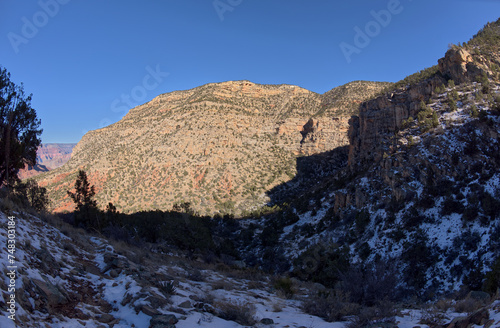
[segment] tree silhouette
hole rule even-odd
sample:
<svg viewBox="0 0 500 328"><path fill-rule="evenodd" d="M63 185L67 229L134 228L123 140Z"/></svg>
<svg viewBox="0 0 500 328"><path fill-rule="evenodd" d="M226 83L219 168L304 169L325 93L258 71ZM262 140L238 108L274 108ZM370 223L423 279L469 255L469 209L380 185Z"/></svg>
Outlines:
<svg viewBox="0 0 500 328"><path fill-rule="evenodd" d="M91 186L88 180L86 172L83 170L79 170L78 174L77 179L74 186L76 192L67 191L67 193L75 203L77 213L75 217L75 221L76 225L82 224L89 227L92 226L101 229L98 216L97 202L93 199L95 195L95 189L93 185Z"/></svg>
<svg viewBox="0 0 500 328"><path fill-rule="evenodd" d="M37 149L41 142L39 138L42 132L40 128L40 121L37 117L35 110L31 106L31 101L32 95L26 96L24 92L23 85L17 86L10 79L10 75L5 68L0 67L0 185L7 184L11 185L15 182L20 180L17 176L19 169L23 168L25 164L36 165L36 156Z"/></svg>

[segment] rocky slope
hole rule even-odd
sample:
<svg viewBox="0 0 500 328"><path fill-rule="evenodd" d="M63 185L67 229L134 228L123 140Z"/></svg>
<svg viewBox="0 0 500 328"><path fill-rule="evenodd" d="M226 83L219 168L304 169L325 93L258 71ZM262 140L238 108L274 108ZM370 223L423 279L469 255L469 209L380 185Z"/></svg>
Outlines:
<svg viewBox="0 0 500 328"><path fill-rule="evenodd" d="M36 166L27 165L22 169L18 171L18 176L21 180L26 179L28 179L36 176L42 173L50 171L46 166L38 164L34 165Z"/></svg>
<svg viewBox="0 0 500 328"><path fill-rule="evenodd" d="M450 49L436 66L409 77L378 97L361 104L359 115L350 119L348 165L343 169L324 176L323 180L292 201L289 208L247 223L252 229L244 233L248 238L240 246L247 261L275 270L290 271L301 277L329 281L333 287L341 278L337 273L343 265L347 276L358 274L367 281L381 279L374 270L385 263L393 263L394 267L383 269L399 279L392 287L392 295L396 295L396 290L425 299L441 293L456 292L462 289L480 289L484 287L485 273L492 269L500 254L500 57L500 21L488 25L467 43Z"/></svg>
<svg viewBox="0 0 500 328"><path fill-rule="evenodd" d="M223 273L185 258L182 254L174 255L172 250L168 250L168 254L117 244L112 245L109 241L63 225L64 234L57 228L34 216L14 212L9 216L0 211L0 222L4 227L13 222L16 237L16 249L11 253L4 252L4 257L14 254L15 276L9 276L16 282L9 287L11 280L1 279L0 309L0 324L1 328L26 327L34 328L43 327L128 327L147 328L170 327L208 327L237 328L257 323L257 327L265 327L271 322L292 327L299 327L313 320L316 327L344 327L342 323L332 325L302 312L299 300L287 300L272 291L270 277L259 275L253 278L251 272L236 271ZM1 272L13 272L7 268L7 261L0 261ZM7 246L7 234L0 234L0 243ZM15 306L7 305L11 300L11 295L15 295ZM237 317L232 317L229 311L236 311L240 313ZM267 319L267 325L258 323L263 319ZM15 285L15 291L7 291ZM15 310L7 313L6 308Z"/></svg>
<svg viewBox="0 0 500 328"><path fill-rule="evenodd" d="M78 169L85 169L97 191L97 200L102 208L110 201L121 211L130 212L149 209L170 209L174 203L190 202L195 210L204 214L225 213L240 213L264 205L270 200L266 193L274 187L290 180L296 175L296 157L325 152L347 144L348 120L361 101L380 91L388 83L354 82L320 95L292 85L260 85L245 81L208 84L191 90L173 92L158 96L150 102L132 109L121 121L105 128L87 133L74 149L71 160L63 167L39 177L40 185L47 187L56 210L70 210L72 205L65 192L73 186Z"/></svg>
<svg viewBox="0 0 500 328"><path fill-rule="evenodd" d="M48 222L32 215L15 212L6 213L0 211L0 225L15 230L16 248L11 252L5 252L2 256L13 255L14 262L0 261L0 270L10 274L0 281L0 326L4 328L23 327L35 328L50 327L55 328L72 327L157 328L162 327L181 328L204 327L230 328L249 327L290 327L343 328L353 326L346 322L326 322L322 318L304 313L303 306L309 298L325 290L323 286L292 280L294 294L286 296L273 282L273 278L257 271L232 268L221 262L211 265L189 259L182 253L163 245L144 245L140 248L107 240L73 228L53 218ZM452 327L464 327L470 324L486 324L493 326L500 324L500 301L496 301L469 315L459 308L460 303L452 304L446 309L433 309L442 322L452 322ZM431 327L428 310L402 308L392 315L391 322L401 328ZM7 245L8 234L0 234L0 244ZM14 270L7 265L16 266Z"/></svg>

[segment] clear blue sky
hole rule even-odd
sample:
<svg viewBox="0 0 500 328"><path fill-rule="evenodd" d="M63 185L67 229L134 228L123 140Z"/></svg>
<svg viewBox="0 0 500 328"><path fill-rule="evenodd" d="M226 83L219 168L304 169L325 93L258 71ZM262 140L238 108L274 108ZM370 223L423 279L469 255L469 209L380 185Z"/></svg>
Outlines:
<svg viewBox="0 0 500 328"><path fill-rule="evenodd" d="M0 0L0 64L10 72L15 83L24 82L25 92L34 94L32 104L42 121L42 142L78 142L85 132L119 120L130 107L143 103L162 93L192 88L206 83L245 79L256 83L295 84L320 94L352 80L397 81L414 72L437 63L437 59L443 56L449 44L469 40L486 22L496 20L500 15L500 1L460 0L358 0L354 1L306 0L151 0L147 1L117 0L44 0L38 1ZM355 39L357 27L369 36ZM372 11L380 14L378 23Z"/></svg>

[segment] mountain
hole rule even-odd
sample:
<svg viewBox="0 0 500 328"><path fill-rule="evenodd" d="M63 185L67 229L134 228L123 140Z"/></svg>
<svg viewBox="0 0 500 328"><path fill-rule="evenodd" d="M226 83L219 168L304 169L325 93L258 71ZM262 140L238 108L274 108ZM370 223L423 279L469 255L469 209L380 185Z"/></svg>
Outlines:
<svg viewBox="0 0 500 328"><path fill-rule="evenodd" d="M252 228L234 237L242 255L248 263L276 271L289 271L301 278L329 284L333 289L340 281L357 302L373 298L371 292L397 299L399 295L409 295L428 300L438 295L486 288L487 273L500 262L500 20L486 26L467 43L452 46L436 65L408 77L383 91L380 95L361 104L358 115L349 120L349 140L347 166L324 176L290 201L290 205L271 214L246 221L245 225ZM361 290L350 284L345 277L358 277L359 281L372 281Z"/></svg>
<svg viewBox="0 0 500 328"><path fill-rule="evenodd" d="M111 201L120 211L129 212L153 209L168 210L176 203L189 202L193 209L203 214L226 213L240 214L260 207L271 200L265 193L295 177L297 157L326 152L347 144L348 121L351 114L355 113L360 103L391 84L357 81L337 88L322 95L291 85L261 85L246 81L231 81L220 83L212 83L189 90L162 94L146 104L134 108L120 121L107 127L87 133L75 147L70 161L62 167L39 176L40 185L47 187L56 211L72 209L72 204L65 192L73 187L78 169L86 169L91 183L96 186L98 204L103 208Z"/></svg>
<svg viewBox="0 0 500 328"><path fill-rule="evenodd" d="M19 266L15 273L4 260L0 265L11 280L16 272L19 283L8 285L8 280L0 280L0 304L4 309L0 321L2 327L16 326L7 316L17 309L20 323L29 327L54 326L173 327L239 327L243 326L326 327L498 327L500 320L500 20L486 25L470 42L452 46L435 65L385 87L363 102L349 96L364 88L362 81L319 96L294 86L259 86L246 81L220 83L163 95L131 112L118 124L87 134L66 166L44 174L40 181L53 174L52 179L71 179L72 169L87 168L84 161L92 162L94 181L106 181L98 188L106 188L107 171L116 173L114 164L138 163L137 154L150 154L141 158L145 170L156 166L167 148L172 164L188 170L186 163L201 160L191 154L201 145L209 160L232 158L231 144L249 142L245 133L258 135L254 139L255 153L265 155L258 161L246 156L253 166L264 163L273 171L266 145L272 144L294 154L296 174L291 178L265 191L275 206L266 206L237 220L227 216L202 217L184 205L167 212L152 210L127 214L109 210L83 218L84 212L34 217L18 194L0 198L0 224L9 227L9 234L0 234L0 244L8 244L15 237L15 247L8 247L10 264ZM360 109L348 121L347 144L341 140L333 149L321 140L334 140L341 129L326 128L330 120L338 124L343 120L331 114L350 106ZM264 91L268 100L277 94L285 105L272 107L281 115L273 134L266 134L270 106L256 107ZM214 135L228 137L214 146L205 141ZM159 137L166 142L149 144L148 139ZM246 166L244 172L254 180L252 167ZM137 168L129 175L146 179ZM65 193L65 183L50 185ZM247 121L236 121L243 110ZM69 225L80 222L85 230ZM281 136L288 136L290 143L282 142ZM180 135L191 140L187 145Z"/></svg>
<svg viewBox="0 0 500 328"><path fill-rule="evenodd" d="M50 170L57 168L65 164L71 157L73 149L76 145L75 143L50 143L46 144L41 144L37 151L37 163L45 166Z"/></svg>
<svg viewBox="0 0 500 328"><path fill-rule="evenodd" d="M36 176L42 173L50 171L46 166L39 164L34 165L36 166L27 165L22 169L18 171L18 176L21 180L31 178Z"/></svg>
<svg viewBox="0 0 500 328"><path fill-rule="evenodd" d="M72 151L76 144L62 144L51 143L49 144L41 144L37 150L37 163L34 167L28 166L19 171L18 175L20 179L25 179L33 177L42 173L47 172L63 165L70 159Z"/></svg>

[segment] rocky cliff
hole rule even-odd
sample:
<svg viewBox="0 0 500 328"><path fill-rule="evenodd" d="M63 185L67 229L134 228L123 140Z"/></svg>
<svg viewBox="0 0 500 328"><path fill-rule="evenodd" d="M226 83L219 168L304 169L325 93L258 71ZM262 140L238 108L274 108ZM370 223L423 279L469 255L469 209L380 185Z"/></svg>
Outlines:
<svg viewBox="0 0 500 328"><path fill-rule="evenodd" d="M447 84L450 79L456 84L479 82L483 77L494 78L498 75L498 66L500 62L500 56L497 51L486 50L478 44L477 39L473 39L462 47L454 46L446 52L445 56L438 60L438 65L416 74L414 78L423 80L416 83L404 85L400 88L361 104L359 111L359 115L352 118L350 123L349 138L350 142L349 165L354 168L374 160L377 162L381 160L383 153L379 150L387 145L388 136L394 135L402 126L403 122L411 117L416 118L419 111L421 102L428 102L430 98L439 94L438 87Z"/></svg>
<svg viewBox="0 0 500 328"><path fill-rule="evenodd" d="M170 209L174 203L190 202L195 210L205 214L222 213L240 213L262 205L270 201L265 192L295 177L297 156L316 154L347 145L348 117L354 113L360 103L381 90L388 83L355 82L322 95L291 85L261 85L246 81L208 84L194 89L160 95L148 103L134 108L120 121L108 127L87 133L74 149L71 159L66 165L40 177L40 184L48 188L56 210L71 210L71 203L65 192L73 186L78 168L87 170L91 181L96 186L98 203L103 207L110 201L121 211L131 212L148 209Z"/></svg>
<svg viewBox="0 0 500 328"><path fill-rule="evenodd" d="M386 263L394 263L394 270L390 275L398 278L398 289L425 299L443 293L481 289L486 278L485 274L493 267L500 249L500 20L487 26L470 41L460 46L453 46L435 66L410 76L384 91L382 95L361 104L358 115L350 119L348 167L324 176L322 181L312 186L291 203L290 207L253 222L260 225L242 252L253 250L247 261L259 258L262 266L288 269L293 261L293 272L301 277L336 282L339 264L348 263L362 271L347 272L343 277L372 270ZM315 130L315 123L311 121L308 129Z"/></svg>

